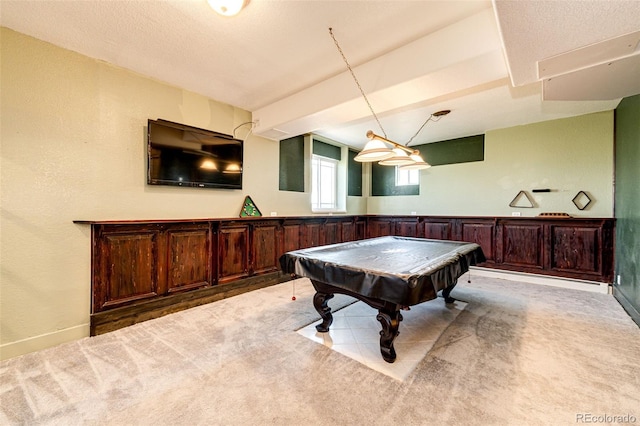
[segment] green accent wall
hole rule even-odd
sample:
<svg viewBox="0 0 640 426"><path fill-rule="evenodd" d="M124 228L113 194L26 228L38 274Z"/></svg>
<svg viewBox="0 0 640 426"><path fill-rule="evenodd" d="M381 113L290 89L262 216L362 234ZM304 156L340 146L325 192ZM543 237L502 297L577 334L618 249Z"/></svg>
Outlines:
<svg viewBox="0 0 640 426"><path fill-rule="evenodd" d="M395 182L395 167L391 166L385 166L375 163L371 163L371 195L376 196L414 195L419 195L420 191L420 185L414 185L396 186Z"/></svg>
<svg viewBox="0 0 640 426"><path fill-rule="evenodd" d="M304 192L304 167L305 163L304 158L304 136L298 136L292 138L281 140L279 150L279 190L284 191Z"/></svg>
<svg viewBox="0 0 640 426"><path fill-rule="evenodd" d="M482 133L481 135L472 136L448 140L416 146L414 148L419 150L423 158L428 163L433 166L479 161L484 161L484 141L485 137Z"/></svg>
<svg viewBox="0 0 640 426"><path fill-rule="evenodd" d="M615 189L616 242L615 251L615 269L616 277L620 276L620 282L614 279L614 293L616 297L640 326L640 185L640 94L622 100L615 112L615 174L616 178Z"/></svg>
<svg viewBox="0 0 640 426"><path fill-rule="evenodd" d="M313 144L313 154L340 161L341 159L341 148L337 146L323 142L314 139Z"/></svg>
<svg viewBox="0 0 640 426"><path fill-rule="evenodd" d="M362 196L362 163L355 161L355 157L357 156L358 152L352 150L348 150L348 196Z"/></svg>

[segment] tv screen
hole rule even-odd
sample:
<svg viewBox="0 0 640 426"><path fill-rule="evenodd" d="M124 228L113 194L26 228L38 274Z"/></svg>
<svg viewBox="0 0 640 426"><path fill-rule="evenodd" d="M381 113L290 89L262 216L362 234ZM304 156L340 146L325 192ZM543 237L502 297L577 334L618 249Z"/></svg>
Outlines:
<svg viewBox="0 0 640 426"><path fill-rule="evenodd" d="M162 120L148 120L148 184L155 185L167 185L192 187L242 189L243 145L243 141L230 136L211 131Z"/></svg>

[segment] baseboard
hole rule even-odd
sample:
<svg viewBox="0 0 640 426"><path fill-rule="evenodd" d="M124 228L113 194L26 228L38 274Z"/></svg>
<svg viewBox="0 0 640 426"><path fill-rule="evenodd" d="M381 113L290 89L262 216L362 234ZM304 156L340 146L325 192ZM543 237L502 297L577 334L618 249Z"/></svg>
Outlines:
<svg viewBox="0 0 640 426"><path fill-rule="evenodd" d="M623 292L622 292L615 286L613 286L613 294L616 299L621 305L629 315L636 324L640 327L640 313L637 309L626 296Z"/></svg>
<svg viewBox="0 0 640 426"><path fill-rule="evenodd" d="M0 345L0 361L18 356L52 347L60 344L69 342L84 338L89 336L90 326L88 323L61 330L36 336L21 340Z"/></svg>
<svg viewBox="0 0 640 426"><path fill-rule="evenodd" d="M500 270L478 267L472 267L468 273L472 276L481 276L543 285L593 292L604 294L610 294L610 285L606 283L565 278L559 278L559 277ZM459 279L467 279L467 274Z"/></svg>

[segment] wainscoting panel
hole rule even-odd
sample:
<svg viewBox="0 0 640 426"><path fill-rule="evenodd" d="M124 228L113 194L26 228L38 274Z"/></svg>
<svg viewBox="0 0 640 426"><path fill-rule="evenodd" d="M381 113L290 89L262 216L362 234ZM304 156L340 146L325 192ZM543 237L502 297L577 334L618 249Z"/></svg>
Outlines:
<svg viewBox="0 0 640 426"><path fill-rule="evenodd" d="M615 219L398 216L363 215L359 216L296 217L274 218L253 217L226 219L102 222L79 222L92 225L92 332L102 332L188 307L273 284L290 278L280 271L279 258L284 252L315 246L389 235L474 242L481 246L487 259L483 267L609 283L613 280L613 242Z"/></svg>
<svg viewBox="0 0 640 426"><path fill-rule="evenodd" d="M219 232L219 275L218 282L220 284L247 277L249 276L249 224L235 223L227 225L221 225Z"/></svg>
<svg viewBox="0 0 640 426"><path fill-rule="evenodd" d="M251 274L262 274L270 272L276 272L279 268L278 261L280 250L279 228L277 224L272 222L253 224L251 251L253 260Z"/></svg>
<svg viewBox="0 0 640 426"><path fill-rule="evenodd" d="M159 283L157 258L159 249L159 233L152 230L125 230L121 231L102 233L98 245L94 245L95 251L93 256L94 262L94 267L98 272L95 276L93 291L94 305L101 310L105 309L114 308L146 299L154 298L163 293Z"/></svg>
<svg viewBox="0 0 640 426"><path fill-rule="evenodd" d="M167 231L168 246L167 273L167 289L168 293L179 291L184 291L212 285L211 278L210 250L211 234L209 224L201 224L190 229L179 226Z"/></svg>
<svg viewBox="0 0 640 426"><path fill-rule="evenodd" d="M526 267L543 268L543 255L544 251L543 240L543 226L540 224L525 224L521 225L511 224L503 224L502 231L501 251L498 257L499 262L516 267Z"/></svg>
<svg viewBox="0 0 640 426"><path fill-rule="evenodd" d="M596 274L600 272L599 253L600 229L596 227L558 226L551 225L551 230L553 243L551 248L552 256L552 260L551 267L558 271L579 271Z"/></svg>

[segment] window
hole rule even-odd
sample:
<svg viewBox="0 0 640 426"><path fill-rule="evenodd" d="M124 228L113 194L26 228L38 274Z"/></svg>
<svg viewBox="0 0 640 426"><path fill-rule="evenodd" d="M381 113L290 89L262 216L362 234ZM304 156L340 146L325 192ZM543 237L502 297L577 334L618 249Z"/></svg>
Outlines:
<svg viewBox="0 0 640 426"><path fill-rule="evenodd" d="M328 158L317 155L312 155L312 189L311 193L312 203L312 210L316 211L327 210L335 210L338 208L337 199L337 191L338 161L333 159Z"/></svg>
<svg viewBox="0 0 640 426"><path fill-rule="evenodd" d="M396 186L419 185L419 170L403 170L396 166Z"/></svg>

